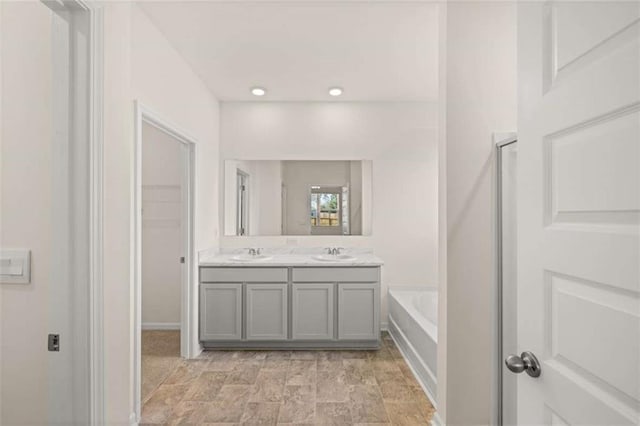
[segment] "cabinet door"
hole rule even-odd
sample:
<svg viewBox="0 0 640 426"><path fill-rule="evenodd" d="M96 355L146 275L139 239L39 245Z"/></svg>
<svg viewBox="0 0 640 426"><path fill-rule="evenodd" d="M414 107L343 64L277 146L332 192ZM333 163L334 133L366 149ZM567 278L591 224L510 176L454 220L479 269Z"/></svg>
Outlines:
<svg viewBox="0 0 640 426"><path fill-rule="evenodd" d="M342 340L377 340L379 337L379 283L355 283L351 284L342 283L338 283L338 338Z"/></svg>
<svg viewBox="0 0 640 426"><path fill-rule="evenodd" d="M292 334L293 339L313 340L332 340L334 336L334 292L335 284L331 283L312 283L307 284L293 283L292 288Z"/></svg>
<svg viewBox="0 0 640 426"><path fill-rule="evenodd" d="M201 284L200 289L200 340L204 341L209 340L240 340L242 336L242 284Z"/></svg>
<svg viewBox="0 0 640 426"><path fill-rule="evenodd" d="M287 339L288 324L287 321L288 312L287 295L287 284L259 283L246 284L246 336L247 340L283 340Z"/></svg>

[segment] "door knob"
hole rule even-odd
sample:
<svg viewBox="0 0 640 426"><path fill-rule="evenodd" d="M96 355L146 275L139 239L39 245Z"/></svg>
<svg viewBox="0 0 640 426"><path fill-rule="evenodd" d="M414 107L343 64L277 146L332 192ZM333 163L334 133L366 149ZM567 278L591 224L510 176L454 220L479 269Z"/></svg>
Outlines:
<svg viewBox="0 0 640 426"><path fill-rule="evenodd" d="M509 370L515 373L521 373L525 371L530 376L535 378L540 376L541 372L541 368L540 364L534 354L528 351L524 351L520 356L514 355L509 355L505 360L506 365Z"/></svg>

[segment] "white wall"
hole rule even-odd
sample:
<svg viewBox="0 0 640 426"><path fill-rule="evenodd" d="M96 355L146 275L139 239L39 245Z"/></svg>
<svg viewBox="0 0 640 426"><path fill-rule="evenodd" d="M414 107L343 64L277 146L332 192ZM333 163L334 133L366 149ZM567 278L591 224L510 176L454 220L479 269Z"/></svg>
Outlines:
<svg viewBox="0 0 640 426"><path fill-rule="evenodd" d="M369 159L373 161L373 219L371 236L221 237L221 247L265 247L296 243L302 246L324 246L328 245L370 247L386 262L383 268L383 306L382 319L386 321L386 292L389 285L437 285L437 105L433 103L229 103L224 102L221 108L221 159L258 159L291 160L311 159L338 160Z"/></svg>
<svg viewBox="0 0 640 426"><path fill-rule="evenodd" d="M493 338L495 248L494 244L495 192L494 188L495 148L491 133L513 131L516 127L516 4L507 2L450 2L447 7L446 20L446 141L446 216L447 230L446 253L447 259L446 277L446 305L440 307L439 328L444 324L446 329L439 332L440 336L446 333L445 348L438 353L445 358L445 371L439 368L439 389L445 386L447 396L439 394L439 414L448 425L490 424L494 357ZM469 365L470 357L474 357L472 368L460 368Z"/></svg>
<svg viewBox="0 0 640 426"><path fill-rule="evenodd" d="M0 171L1 197L0 246L7 248L29 248L32 254L31 284L0 284L0 424L43 424L49 420L47 375L50 356L44 345L48 329L51 284L52 216L52 122L53 89L51 60L52 56L52 13L43 3L35 2L0 2L0 24L2 44L2 77L0 89L2 106L1 149L2 166Z"/></svg>
<svg viewBox="0 0 640 426"><path fill-rule="evenodd" d="M176 125L197 140L196 153L195 249L200 250L216 246L218 233L218 137L218 103L200 80L137 6L130 3L106 2L105 7L105 208L104 216L105 248L105 296L106 400L107 424L128 424L132 410L130 388L133 377L130 367L132 354L132 308L130 251L132 214L131 205L133 178L131 172L134 130L133 125L134 99L138 99L149 108ZM196 311L193 319L197 322Z"/></svg>
<svg viewBox="0 0 640 426"><path fill-rule="evenodd" d="M281 197L282 173L282 164L279 162L265 162L254 162L254 172L257 178L253 182L251 195L252 199L251 205L252 225L251 234L274 235L280 234L282 226L281 213L282 208Z"/></svg>
<svg viewBox="0 0 640 426"><path fill-rule="evenodd" d="M180 323L182 270L179 258L184 255L183 250L184 233L186 229L182 221L183 197L184 156L186 148L180 141L151 125L144 123L142 130L142 251L142 327L174 326Z"/></svg>

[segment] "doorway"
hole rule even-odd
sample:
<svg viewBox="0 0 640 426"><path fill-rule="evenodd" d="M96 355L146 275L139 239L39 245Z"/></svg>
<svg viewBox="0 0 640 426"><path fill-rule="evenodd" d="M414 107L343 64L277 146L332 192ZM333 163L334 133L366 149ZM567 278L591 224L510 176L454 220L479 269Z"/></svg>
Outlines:
<svg viewBox="0 0 640 426"><path fill-rule="evenodd" d="M134 173L135 180L134 203L135 219L133 241L133 266L134 312L133 402L136 418L140 418L141 409L145 399L164 379L172 364L192 356L192 339L196 336L197 324L193 318L194 268L194 250L193 246L194 222L195 140L139 103L136 103L136 127Z"/></svg>
<svg viewBox="0 0 640 426"><path fill-rule="evenodd" d="M497 416L499 425L517 425L517 376L509 372L504 366L504 359L510 354L517 352L517 149L518 145L516 137L509 137L497 143L497 189L497 252L498 320L497 359L498 403Z"/></svg>
<svg viewBox="0 0 640 426"><path fill-rule="evenodd" d="M180 359L181 304L180 300L183 277L184 246L186 227L182 217L184 203L188 201L184 193L185 160L188 148L173 136L144 121L142 127L142 248L141 253L142 301L142 380L141 401L143 405L150 394L166 377L170 370Z"/></svg>

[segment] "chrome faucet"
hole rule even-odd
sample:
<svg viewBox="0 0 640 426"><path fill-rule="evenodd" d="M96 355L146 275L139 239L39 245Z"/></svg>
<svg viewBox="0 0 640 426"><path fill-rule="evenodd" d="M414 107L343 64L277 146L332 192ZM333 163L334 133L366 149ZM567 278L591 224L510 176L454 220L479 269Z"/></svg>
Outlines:
<svg viewBox="0 0 640 426"><path fill-rule="evenodd" d="M248 254L251 256L257 256L261 255L262 248L249 248L248 250Z"/></svg>
<svg viewBox="0 0 640 426"><path fill-rule="evenodd" d="M330 248L332 247L328 247L326 248L329 255L333 255L334 256L339 255L341 254L341 250L343 250L344 249L340 247L336 247Z"/></svg>

